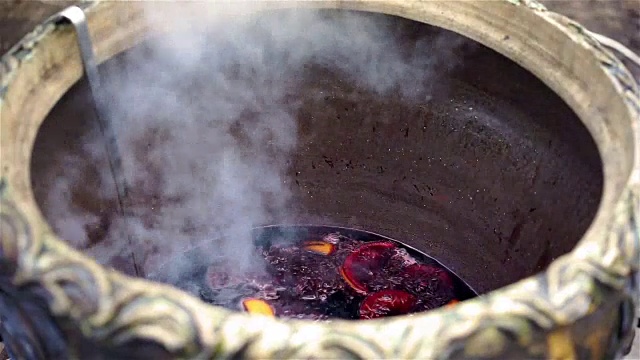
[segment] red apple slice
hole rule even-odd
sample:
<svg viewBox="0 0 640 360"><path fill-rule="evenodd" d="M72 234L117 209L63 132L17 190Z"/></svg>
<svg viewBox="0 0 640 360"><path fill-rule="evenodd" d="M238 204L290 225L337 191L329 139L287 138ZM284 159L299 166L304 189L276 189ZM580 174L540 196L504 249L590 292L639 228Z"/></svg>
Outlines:
<svg viewBox="0 0 640 360"><path fill-rule="evenodd" d="M368 294L367 282L374 277L376 271L382 268L391 257L396 247L395 243L387 242L372 242L360 246L347 256L343 264L340 269L340 273L347 284L358 293L363 294Z"/></svg>
<svg viewBox="0 0 640 360"><path fill-rule="evenodd" d="M413 309L417 301L416 297L406 292L399 290L383 290L368 296L362 303L359 310L360 319L370 319L388 316L407 314Z"/></svg>

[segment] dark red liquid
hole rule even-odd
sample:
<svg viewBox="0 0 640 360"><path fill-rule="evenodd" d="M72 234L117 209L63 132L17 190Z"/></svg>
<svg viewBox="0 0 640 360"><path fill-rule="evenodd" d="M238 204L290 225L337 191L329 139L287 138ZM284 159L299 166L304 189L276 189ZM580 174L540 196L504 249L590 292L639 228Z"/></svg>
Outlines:
<svg viewBox="0 0 640 360"><path fill-rule="evenodd" d="M256 239L258 258L265 263L257 267L260 271L239 273L231 271L233 262L228 259L199 267L174 284L198 294L201 299L209 303L235 310L247 310L246 303L248 299L259 300L263 308L268 308L275 316L318 320L334 318L351 319L367 319L408 314L433 309L475 296L474 292L454 274L434 260L398 242L369 233L346 229L319 227L266 227L257 232Z"/></svg>

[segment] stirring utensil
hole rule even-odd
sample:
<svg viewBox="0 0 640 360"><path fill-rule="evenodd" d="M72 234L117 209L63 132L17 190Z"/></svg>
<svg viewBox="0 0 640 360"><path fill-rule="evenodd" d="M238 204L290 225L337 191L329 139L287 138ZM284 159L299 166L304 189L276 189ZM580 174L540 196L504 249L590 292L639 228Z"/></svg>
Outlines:
<svg viewBox="0 0 640 360"><path fill-rule="evenodd" d="M68 21L72 24L75 30L85 75L89 86L89 92L94 104L94 112L103 137L107 157L111 174L114 181L117 195L118 209L127 229L126 235L132 248L130 255L136 276L144 276L136 260L132 237L129 231L127 207L125 206L128 198L128 188L126 178L124 174L121 157L116 136L111 118L106 110L106 98L102 87L87 23L87 19L83 10L77 6L70 6L57 15L62 19Z"/></svg>

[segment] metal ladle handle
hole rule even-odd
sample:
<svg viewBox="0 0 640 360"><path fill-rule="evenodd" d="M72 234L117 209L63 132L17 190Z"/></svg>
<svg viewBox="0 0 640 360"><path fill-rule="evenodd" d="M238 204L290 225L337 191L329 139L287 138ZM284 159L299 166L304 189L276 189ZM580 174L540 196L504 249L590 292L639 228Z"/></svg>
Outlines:
<svg viewBox="0 0 640 360"><path fill-rule="evenodd" d="M128 216L126 204L128 188L122 165L122 160L112 120L107 111L105 94L101 82L85 13L79 6L71 6L59 13L60 19L70 22L74 27L85 73L94 107L94 111L104 139L105 149L109 164L111 174L116 188L119 211L125 223L126 228L131 229L128 225ZM132 238L128 230L127 235L131 249L131 258L136 276L144 276L138 265L135 254Z"/></svg>

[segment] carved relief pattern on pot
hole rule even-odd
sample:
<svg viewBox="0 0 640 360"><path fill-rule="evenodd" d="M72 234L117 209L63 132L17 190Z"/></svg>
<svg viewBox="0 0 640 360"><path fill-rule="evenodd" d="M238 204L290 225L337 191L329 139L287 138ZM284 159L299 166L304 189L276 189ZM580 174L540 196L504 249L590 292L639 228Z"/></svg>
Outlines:
<svg viewBox="0 0 640 360"><path fill-rule="evenodd" d="M27 220L10 200L10 189L2 190L0 202L0 283L3 288L9 286L42 300L52 315L52 319L30 319L30 321L55 321L62 325L60 331L68 331L69 325L82 334L95 349L129 349L139 341L159 345L152 348L156 359L168 356L182 358L226 356L261 358L457 358L517 358L526 354L531 357L600 357L604 354L611 354L616 343L627 340L633 330L633 320L621 334L623 339L611 339L607 337L618 323L617 305L636 301L638 288L629 285L631 275L637 272L640 259L640 184L633 183L615 210L615 218L606 241L583 245L590 249L581 257L571 254L559 258L542 274L506 288L497 297L491 294L458 305L452 310L431 312L410 317L375 321L319 323L277 320L264 317L233 313L225 309L209 306L189 295L171 287L129 278L100 266L46 233L33 231ZM624 92L631 108L638 110L638 89L618 59L587 34L583 33L587 42L594 50L604 67ZM2 78L20 62L16 52L2 60ZM550 16L538 2L530 0L510 1L529 7L542 16ZM621 293L615 305L603 304L604 294ZM567 330L568 325L577 321L583 323L582 330ZM36 39L50 29L43 25L30 38ZM34 43L25 43L18 51L27 51ZM33 356L46 354L46 346ZM88 7L101 6L99 2Z"/></svg>
<svg viewBox="0 0 640 360"><path fill-rule="evenodd" d="M593 36L591 32L586 29L580 24L566 17L557 14L553 14L554 19L558 21L560 25L564 26L580 37L584 43L590 47L595 55L614 82L618 87L620 92L624 94L628 105L632 107L632 111L640 114L640 101L638 85L635 81L633 76L616 55L604 46Z"/></svg>
<svg viewBox="0 0 640 360"><path fill-rule="evenodd" d="M10 347L12 354L20 358L45 358L49 355L60 353L60 333L40 324L45 319L35 319L31 316L35 313L28 308L38 306L29 302L30 297L20 284L30 284L27 275L35 259L32 255L38 248L38 241L33 237L27 220L6 197L6 188L0 192L0 287L3 291L0 301L0 308L2 315L0 326L4 335L4 340ZM39 316L49 311L45 307L39 307ZM39 283L35 291L47 289ZM52 336L42 336L45 332ZM49 327L54 325L50 322Z"/></svg>
<svg viewBox="0 0 640 360"><path fill-rule="evenodd" d="M13 276L18 264L18 249L22 243L27 243L29 228L25 219L19 217L12 205L0 197L0 267L2 275Z"/></svg>

